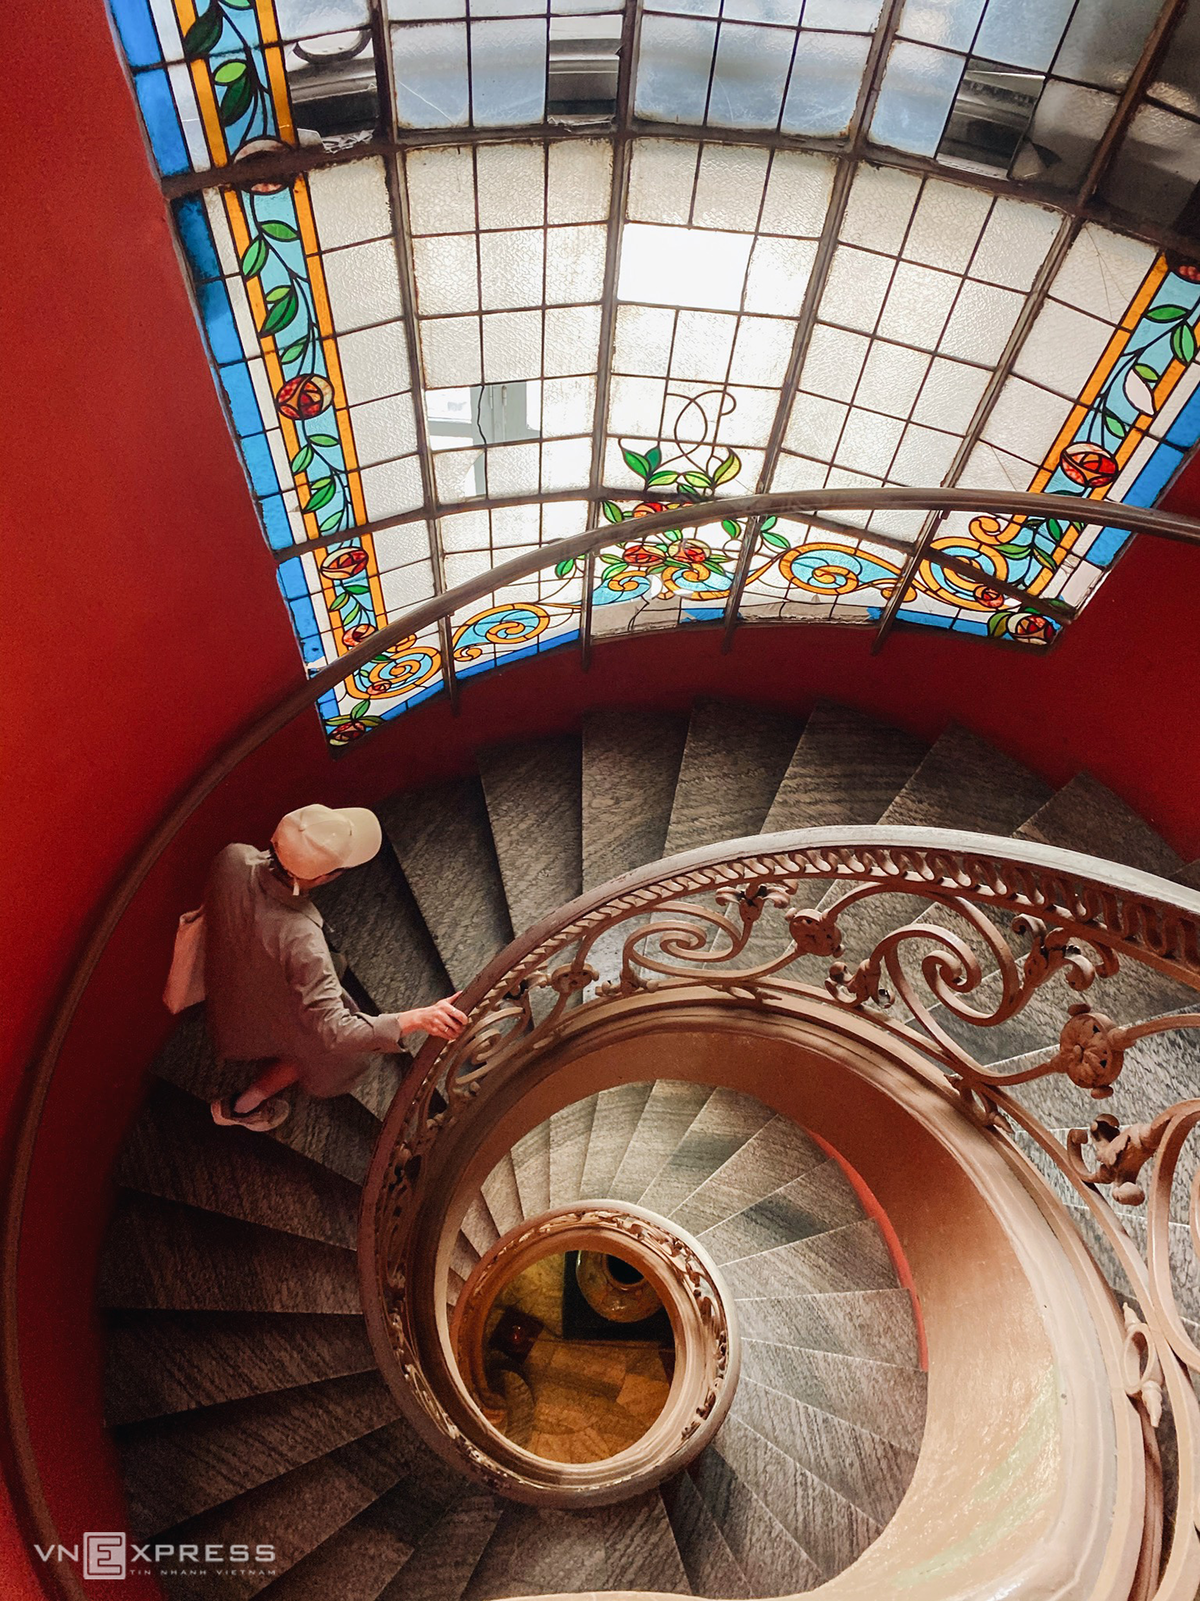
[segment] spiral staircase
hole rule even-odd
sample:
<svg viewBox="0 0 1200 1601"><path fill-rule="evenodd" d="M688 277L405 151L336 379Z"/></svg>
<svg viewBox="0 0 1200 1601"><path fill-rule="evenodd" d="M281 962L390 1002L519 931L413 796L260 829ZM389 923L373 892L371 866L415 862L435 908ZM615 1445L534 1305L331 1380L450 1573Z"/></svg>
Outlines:
<svg viewBox="0 0 1200 1601"><path fill-rule="evenodd" d="M291 1118L267 1139L211 1125L206 1101L227 1090L196 1013L185 1016L157 1061L143 1110L124 1145L99 1291L108 1331L107 1416L123 1465L133 1533L172 1545L271 1540L272 1561L222 1577L223 1594L291 1601L484 1601L509 1596L632 1590L715 1597L776 1596L817 1588L853 1565L887 1527L916 1473L927 1418L923 1316L886 1215L839 1150L735 1081L703 1083L664 1068L563 1100L487 1163L461 1194L444 1272L446 1319L496 1247L529 1221L581 1200L610 1200L664 1218L705 1250L737 1308L742 1370L728 1415L700 1455L656 1487L606 1506L520 1505L432 1448L383 1376L362 1318L357 1255L360 1191L407 1063L387 1058L351 1098L296 1102ZM1056 792L997 748L953 726L930 747L839 705L819 704L805 723L758 707L701 700L687 718L620 710L589 714L581 733L479 752L477 774L395 797L381 809L386 847L372 864L320 893L329 931L350 960L346 986L372 1008L400 1010L467 987L506 945L581 894L644 865L723 840L854 825L967 830L1043 843L1188 883L1195 878L1146 822L1084 773ZM1173 1032L1132 1043L1128 1069L1103 1109L1124 1118L1187 1094L1200 1066L1192 1036ZM1049 986L971 1045L981 1063L1018 1068L1058 1050L1066 998ZM1105 980L1104 1001L1125 1021L1185 1010L1191 995L1168 974L1129 965ZM1086 1206L1026 1130L1010 1137L1044 1173L1124 1297L1135 1294ZM913 913L910 896L865 900L842 919L848 953L857 960ZM1022 1085L1022 1102L1052 1131L1075 1126L1085 1114L1078 1087L1052 1075ZM1200 1279L1191 1263L1186 1197L1173 1209L1169 1237L1180 1267L1179 1306L1193 1340L1200 1320ZM210 1594L212 1581L182 1568L160 1574L170 1596ZM792 897L820 919L824 886L800 883ZM620 970L620 947L599 941L596 979ZM952 1004L939 1012L949 1038L968 1031ZM983 973L977 993L1003 989L1003 975ZM1167 1519L1176 1514L1168 1459Z"/></svg>

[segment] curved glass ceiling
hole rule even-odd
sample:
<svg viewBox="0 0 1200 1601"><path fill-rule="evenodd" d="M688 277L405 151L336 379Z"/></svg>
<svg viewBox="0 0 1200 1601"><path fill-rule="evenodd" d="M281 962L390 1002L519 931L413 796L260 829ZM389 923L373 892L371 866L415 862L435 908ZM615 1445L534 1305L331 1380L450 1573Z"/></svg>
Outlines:
<svg viewBox="0 0 1200 1601"><path fill-rule="evenodd" d="M668 0L626 7L590 0L190 0L111 0L141 109L191 272L210 350L306 663L315 672L408 607L517 553L608 518L614 539L597 557L548 569L378 657L320 703L331 742L345 745L386 717L511 657L601 635L688 623L800 618L936 626L1043 650L1086 600L1127 539L1085 501L1154 502L1200 436L1195 191L1200 178L1200 5L1112 0ZM1066 493L1081 501L1078 521L879 512L820 519L720 517L684 532L638 535L646 511L768 490L939 484Z"/></svg>

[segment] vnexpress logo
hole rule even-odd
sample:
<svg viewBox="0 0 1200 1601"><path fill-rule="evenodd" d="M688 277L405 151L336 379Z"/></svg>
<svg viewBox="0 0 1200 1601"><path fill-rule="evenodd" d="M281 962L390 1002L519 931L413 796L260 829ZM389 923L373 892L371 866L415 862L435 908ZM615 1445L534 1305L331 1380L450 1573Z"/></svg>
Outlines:
<svg viewBox="0 0 1200 1601"><path fill-rule="evenodd" d="M85 1534L83 1573L84 1579L122 1579L126 1578L127 1550L126 1535L122 1532L94 1532Z"/></svg>

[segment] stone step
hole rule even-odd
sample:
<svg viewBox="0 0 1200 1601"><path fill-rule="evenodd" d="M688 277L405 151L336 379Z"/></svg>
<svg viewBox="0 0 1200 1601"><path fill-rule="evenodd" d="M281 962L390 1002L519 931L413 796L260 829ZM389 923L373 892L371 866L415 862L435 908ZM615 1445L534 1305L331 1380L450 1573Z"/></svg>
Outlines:
<svg viewBox="0 0 1200 1601"><path fill-rule="evenodd" d="M549 1179L550 1205L554 1208L568 1204L583 1197L582 1179L596 1106L596 1096L590 1096L560 1109L549 1119L550 1139L550 1175Z"/></svg>
<svg viewBox="0 0 1200 1601"><path fill-rule="evenodd" d="M743 1339L742 1378L868 1430L911 1451L919 1451L924 1426L927 1376L920 1371L838 1353L793 1349Z"/></svg>
<svg viewBox="0 0 1200 1601"><path fill-rule="evenodd" d="M520 1195L517 1183L511 1154L507 1152L481 1185L480 1193L492 1217L499 1239L523 1220Z"/></svg>
<svg viewBox="0 0 1200 1601"><path fill-rule="evenodd" d="M731 1157L773 1117L770 1110L753 1096L719 1086L711 1095L680 1141L674 1152L643 1194L642 1205L667 1217Z"/></svg>
<svg viewBox="0 0 1200 1601"><path fill-rule="evenodd" d="M629 710L606 709L589 712L584 718L582 746L582 882L589 889L632 869L658 860L663 853L688 727L687 716Z"/></svg>
<svg viewBox="0 0 1200 1601"><path fill-rule="evenodd" d="M496 1601L500 1598L547 1595L565 1591L596 1591L607 1588L603 1510L573 1511L549 1507L539 1508L509 1505L500 1518L461 1595L461 1601Z"/></svg>
<svg viewBox="0 0 1200 1601"><path fill-rule="evenodd" d="M581 1181L582 1199L608 1198L612 1179L619 1167L653 1086L649 1081L607 1088L599 1093Z"/></svg>
<svg viewBox="0 0 1200 1601"><path fill-rule="evenodd" d="M387 838L377 856L369 863L316 890L313 897L326 920L326 937L347 955L354 974L368 992L376 1011L406 1011L432 1002L447 994L452 987L416 900Z"/></svg>
<svg viewBox="0 0 1200 1601"><path fill-rule="evenodd" d="M745 1379L740 1383L730 1415L772 1443L799 1466L824 1481L880 1527L889 1522L913 1477L917 1458L917 1451L896 1444L862 1427Z"/></svg>
<svg viewBox="0 0 1200 1601"><path fill-rule="evenodd" d="M471 1489L462 1494L443 1514L416 1546L408 1560L380 1595L379 1601L460 1601L503 1513L505 1503L483 1491Z"/></svg>
<svg viewBox="0 0 1200 1601"><path fill-rule="evenodd" d="M746 1483L735 1473L717 1449L709 1448L687 1470L719 1529L753 1596L791 1596L819 1585L824 1577L816 1564Z"/></svg>
<svg viewBox="0 0 1200 1601"><path fill-rule="evenodd" d="M752 1485L760 1499L827 1578L831 1578L855 1561L882 1530L882 1526L819 1477L736 1417L730 1416L720 1431L714 1446L730 1467L745 1482Z"/></svg>
<svg viewBox="0 0 1200 1601"><path fill-rule="evenodd" d="M354 1314L360 1311L355 1254L345 1248L312 1241L135 1192L121 1191L118 1198L100 1264L98 1303L105 1308Z"/></svg>
<svg viewBox="0 0 1200 1601"><path fill-rule="evenodd" d="M721 1530L690 1476L685 1471L661 1486L661 1494L692 1592L696 1596L718 1596L738 1601L756 1594L735 1561Z"/></svg>
<svg viewBox="0 0 1200 1601"><path fill-rule="evenodd" d="M846 706L821 699L811 713L763 823L763 832L875 823L913 775L928 747L915 737Z"/></svg>
<svg viewBox="0 0 1200 1601"><path fill-rule="evenodd" d="M664 849L667 856L719 841L758 834L803 732L802 720L754 706L701 698L693 707Z"/></svg>
<svg viewBox="0 0 1200 1601"><path fill-rule="evenodd" d="M1051 799L1052 790L1039 777L983 739L952 723L937 739L913 774L880 816L880 825L967 830L1007 837ZM866 957L889 930L922 917L925 903L916 895L878 895L847 910L839 919L847 958L856 962ZM844 886L832 886L818 903L824 907L844 893Z"/></svg>
<svg viewBox="0 0 1200 1601"><path fill-rule="evenodd" d="M393 797L380 808L381 820L454 987L462 990L513 937L504 888L489 823L482 784L476 775L429 786Z"/></svg>
<svg viewBox="0 0 1200 1601"><path fill-rule="evenodd" d="M167 1537L172 1543L219 1544L247 1543L252 1547L266 1540L275 1547L275 1560L265 1570L237 1565L220 1574L221 1601L249 1601L346 1527L393 1488L402 1493L400 1508L412 1503L442 1509L462 1481L417 1439L408 1424L400 1419L175 1527ZM213 1595L214 1582L211 1570L186 1568L162 1582L170 1601L205 1601Z"/></svg>
<svg viewBox="0 0 1200 1601"><path fill-rule="evenodd" d="M363 1321L360 1316L334 1315L112 1310L105 1317L106 1362L105 1419L109 1426L135 1422L375 1369L375 1361Z"/></svg>
<svg viewBox="0 0 1200 1601"><path fill-rule="evenodd" d="M481 1194L473 1198L464 1215L461 1227L463 1234L475 1251L478 1257L482 1257L499 1238L499 1234L486 1203Z"/></svg>
<svg viewBox="0 0 1200 1601"><path fill-rule="evenodd" d="M390 1490L268 1586L261 1594L265 1601L331 1601L374 1601L403 1565L437 1513L434 1507L427 1508L425 1521L416 1516L412 1485L406 1481Z"/></svg>
<svg viewBox="0 0 1200 1601"><path fill-rule="evenodd" d="M636 1203L673 1153L711 1094L708 1086L660 1078L655 1082L625 1152L608 1189L609 1198Z"/></svg>
<svg viewBox="0 0 1200 1601"><path fill-rule="evenodd" d="M528 1219L550 1210L550 1128L547 1120L533 1128L515 1144L511 1153L512 1163L521 1205L522 1219Z"/></svg>
<svg viewBox="0 0 1200 1601"><path fill-rule="evenodd" d="M1150 873L1169 878L1183 867L1181 859L1140 815L1111 790L1085 772L1078 773L1015 831L1020 837L1110 860Z"/></svg>
<svg viewBox="0 0 1200 1601"><path fill-rule="evenodd" d="M666 1593L687 1595L691 1590L665 1506L658 1491L654 1490L618 1505L601 1509L606 1557L605 1589L610 1592L633 1591L654 1594Z"/></svg>
<svg viewBox="0 0 1200 1601"><path fill-rule="evenodd" d="M895 1266L877 1225L869 1217L725 1264L721 1273L737 1299L769 1295L795 1295L895 1288L896 1282Z"/></svg>
<svg viewBox="0 0 1200 1601"><path fill-rule="evenodd" d="M776 1114L669 1214L688 1232L698 1235L718 1225L826 1160L826 1153L790 1120Z"/></svg>
<svg viewBox="0 0 1200 1601"><path fill-rule="evenodd" d="M476 756L513 932L519 933L577 897L582 889L581 822L581 743L577 734L483 749Z"/></svg>
<svg viewBox="0 0 1200 1601"><path fill-rule="evenodd" d="M123 1143L115 1173L117 1182L137 1191L355 1250L359 1188L342 1176L250 1131L214 1125L207 1105L161 1079L154 1082L139 1117Z"/></svg>
<svg viewBox="0 0 1200 1601"><path fill-rule="evenodd" d="M377 1372L332 1379L279 1392L123 1426L114 1431L134 1531L144 1537L181 1523L396 1420L398 1404Z"/></svg>
<svg viewBox="0 0 1200 1601"><path fill-rule="evenodd" d="M878 1290L863 1289L792 1296L769 1292L764 1296L738 1298L738 1313L743 1338L788 1348L795 1347L854 1355L903 1366L918 1367L919 1357L911 1294L903 1287Z"/></svg>
<svg viewBox="0 0 1200 1601"><path fill-rule="evenodd" d="M856 1222L863 1214L856 1192L837 1161L831 1158L702 1234L700 1240L718 1265L732 1262Z"/></svg>

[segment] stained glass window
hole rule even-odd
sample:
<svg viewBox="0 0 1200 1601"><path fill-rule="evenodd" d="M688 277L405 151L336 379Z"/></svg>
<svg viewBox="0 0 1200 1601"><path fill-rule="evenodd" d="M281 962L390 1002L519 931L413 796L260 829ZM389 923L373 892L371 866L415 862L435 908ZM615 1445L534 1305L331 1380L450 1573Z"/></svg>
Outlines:
<svg viewBox="0 0 1200 1601"><path fill-rule="evenodd" d="M1196 325L1200 317L1194 40L1200 8L1127 0L615 0L111 0L119 37L187 262L212 360L306 666L316 672L422 601L560 537L607 523L612 536L592 556L550 565L382 652L320 703L335 746L472 674L526 654L637 629L801 618L943 627L1043 650L1094 590L1127 539L1103 522L1103 501L1152 504L1200 438ZM1050 490L1081 502L1074 520L870 510L807 518L721 516L722 498L771 491L896 486ZM687 529L640 531L645 515L713 501L711 518Z"/></svg>

